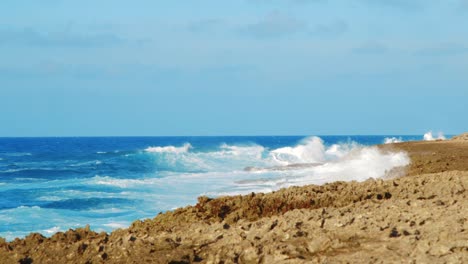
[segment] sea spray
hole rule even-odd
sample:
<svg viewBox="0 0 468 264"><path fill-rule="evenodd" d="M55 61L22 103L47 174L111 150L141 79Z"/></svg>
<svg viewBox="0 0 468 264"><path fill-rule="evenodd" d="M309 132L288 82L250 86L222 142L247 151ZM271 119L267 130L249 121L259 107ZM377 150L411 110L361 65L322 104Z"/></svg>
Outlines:
<svg viewBox="0 0 468 264"><path fill-rule="evenodd" d="M383 143L383 136L325 136L321 137L190 137L102 138L0 139L0 229L0 235L10 240L34 232L50 235L57 230L65 230L89 224L95 231L108 231L128 225L136 219L152 218L159 212L195 203L197 197L201 195L217 196L228 194L244 194L254 192L268 192L293 185L320 184L337 180L350 181L385 177L387 172L406 164L409 158L403 153L387 153L368 145ZM406 140L422 139L417 137L394 136Z"/></svg>
<svg viewBox="0 0 468 264"><path fill-rule="evenodd" d="M432 132L433 131L427 131L429 132L425 133L423 137L425 141L443 140L445 140L446 139L443 133L442 132L438 132L436 137L435 138Z"/></svg>
<svg viewBox="0 0 468 264"><path fill-rule="evenodd" d="M403 142L403 139L400 137L396 138L398 137L389 137L385 138L383 143L386 144L399 143Z"/></svg>

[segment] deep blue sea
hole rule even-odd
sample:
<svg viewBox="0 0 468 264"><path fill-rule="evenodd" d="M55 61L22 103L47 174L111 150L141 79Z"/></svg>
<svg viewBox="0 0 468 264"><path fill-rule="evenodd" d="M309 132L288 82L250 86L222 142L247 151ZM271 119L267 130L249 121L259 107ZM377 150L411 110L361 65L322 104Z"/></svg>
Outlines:
<svg viewBox="0 0 468 264"><path fill-rule="evenodd" d="M318 184L339 180L364 180L370 177L377 178L385 176L392 168L405 165L409 162L405 153L382 153L375 148L367 146L395 141L421 140L422 136L324 136L316 137L294 136L216 137L150 137L0 138L0 236L10 240L16 237L23 237L31 232L39 232L47 236L56 232L89 225L96 231L111 231L117 228L126 227L134 220L154 217L160 212L196 203L196 198L201 195L215 196L259 192L266 192L293 185Z"/></svg>

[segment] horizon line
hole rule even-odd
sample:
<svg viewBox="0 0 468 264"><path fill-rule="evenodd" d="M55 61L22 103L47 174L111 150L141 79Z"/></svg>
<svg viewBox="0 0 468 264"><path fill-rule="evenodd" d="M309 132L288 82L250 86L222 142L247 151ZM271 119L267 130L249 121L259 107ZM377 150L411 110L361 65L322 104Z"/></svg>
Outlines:
<svg viewBox="0 0 468 264"><path fill-rule="evenodd" d="M106 135L108 136L100 135L89 135L71 136L67 135L63 136L0 136L0 138L130 138L128 137L137 138L162 137L293 137L326 136L423 136L423 134L310 134L306 135L294 134L286 135L282 134L278 135L257 135L252 135ZM459 134L443 134L446 136L453 136Z"/></svg>

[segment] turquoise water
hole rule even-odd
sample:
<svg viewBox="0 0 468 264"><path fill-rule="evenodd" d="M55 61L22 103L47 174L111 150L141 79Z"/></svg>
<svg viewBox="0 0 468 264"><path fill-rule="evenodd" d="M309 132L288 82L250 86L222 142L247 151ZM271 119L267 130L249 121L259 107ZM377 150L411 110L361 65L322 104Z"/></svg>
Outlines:
<svg viewBox="0 0 468 264"><path fill-rule="evenodd" d="M34 231L47 235L89 224L96 231L108 231L127 226L136 219L151 218L160 212L195 203L199 195L215 196L259 192L267 192L294 185L317 184L338 180L364 180L370 177L379 178L395 167L404 165L409 161L404 153L381 153L376 149L368 146L394 140L422 140L421 136L326 136L316 137L294 136L238 137L130 137L74 138L0 138L0 221L0 235L10 240L16 237L22 237Z"/></svg>

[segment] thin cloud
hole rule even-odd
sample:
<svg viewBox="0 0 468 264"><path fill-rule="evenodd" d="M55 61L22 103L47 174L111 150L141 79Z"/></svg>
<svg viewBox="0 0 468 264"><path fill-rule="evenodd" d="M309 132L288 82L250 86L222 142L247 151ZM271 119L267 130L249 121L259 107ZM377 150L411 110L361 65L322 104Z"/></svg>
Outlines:
<svg viewBox="0 0 468 264"><path fill-rule="evenodd" d="M211 19L207 19L192 21L187 25L187 29L190 31L195 32L202 32L211 31L219 29L226 24L224 20L220 19L216 19L215 18Z"/></svg>
<svg viewBox="0 0 468 264"><path fill-rule="evenodd" d="M370 42L354 48L353 50L352 48L352 52L358 54L382 54L387 52L388 50L388 48L384 45L380 43L376 42Z"/></svg>
<svg viewBox="0 0 468 264"><path fill-rule="evenodd" d="M311 34L315 36L327 37L332 36L336 36L341 35L348 31L349 26L348 25L345 21L341 20L337 20L326 24L319 24L313 27L310 31Z"/></svg>
<svg viewBox="0 0 468 264"><path fill-rule="evenodd" d="M468 45L465 45L457 43L444 43L435 46L421 49L415 52L414 51L414 55L421 56L451 56L463 54L467 54L468 52Z"/></svg>
<svg viewBox="0 0 468 264"><path fill-rule="evenodd" d="M302 4L317 3L326 2L329 0L247 0L247 2L257 4L273 4L284 3L293 5Z"/></svg>
<svg viewBox="0 0 468 264"><path fill-rule="evenodd" d="M285 15L278 12L272 12L265 17L261 20L257 22L248 25L243 28L243 32L258 37L279 37L296 33L307 30L307 24L303 21L290 16Z"/></svg>
<svg viewBox="0 0 468 264"><path fill-rule="evenodd" d="M468 0L460 0L460 3L459 4L461 8L467 10L468 8Z"/></svg>
<svg viewBox="0 0 468 264"><path fill-rule="evenodd" d="M371 6L383 7L387 7L394 8L402 10L413 11L423 9L425 1L417 0L360 0L365 4Z"/></svg>
<svg viewBox="0 0 468 264"><path fill-rule="evenodd" d="M123 42L123 39L116 35L112 34L97 34L83 35L73 34L69 32L63 32L53 33L34 30L29 28L17 30L6 30L0 31L0 45L30 46L43 47L90 47L114 45Z"/></svg>

